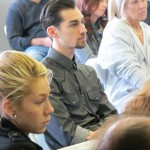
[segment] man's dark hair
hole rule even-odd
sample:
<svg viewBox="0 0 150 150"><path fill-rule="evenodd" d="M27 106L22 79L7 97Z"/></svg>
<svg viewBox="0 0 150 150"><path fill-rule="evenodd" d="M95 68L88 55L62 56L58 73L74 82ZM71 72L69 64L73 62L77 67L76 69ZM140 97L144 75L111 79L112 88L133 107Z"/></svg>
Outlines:
<svg viewBox="0 0 150 150"><path fill-rule="evenodd" d="M60 11L67 9L73 9L75 8L75 4L74 0L49 0L47 4L46 4L42 10L40 17L40 21L43 29L46 31L48 27L52 25L58 27L59 25L63 20L63 19L60 15Z"/></svg>

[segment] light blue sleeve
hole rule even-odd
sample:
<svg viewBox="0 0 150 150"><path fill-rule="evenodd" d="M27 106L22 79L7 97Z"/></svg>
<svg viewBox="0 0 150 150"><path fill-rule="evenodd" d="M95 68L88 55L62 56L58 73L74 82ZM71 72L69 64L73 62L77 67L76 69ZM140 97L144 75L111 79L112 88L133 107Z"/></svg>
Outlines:
<svg viewBox="0 0 150 150"><path fill-rule="evenodd" d="M75 50L76 62L78 62L83 64L87 63L85 62L90 58L94 58L98 56L94 54L92 50L88 45L87 43L85 48L78 49L77 47Z"/></svg>
<svg viewBox="0 0 150 150"><path fill-rule="evenodd" d="M81 127L82 126L77 126L74 137L73 137L71 145L79 143L86 141L86 138L89 134L89 130Z"/></svg>

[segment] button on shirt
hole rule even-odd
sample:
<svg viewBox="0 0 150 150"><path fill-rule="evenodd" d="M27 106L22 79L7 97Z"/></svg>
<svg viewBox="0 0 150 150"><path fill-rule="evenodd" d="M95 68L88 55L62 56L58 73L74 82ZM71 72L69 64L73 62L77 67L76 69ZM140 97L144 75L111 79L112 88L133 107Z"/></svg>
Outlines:
<svg viewBox="0 0 150 150"><path fill-rule="evenodd" d="M45 66L53 71L54 76L50 86L51 88L50 102L54 108L54 114L53 114L49 125L45 134L46 140L51 148L59 148L84 141L85 141L89 133L89 130L96 130L99 126L99 121L104 118L97 118L103 113L105 117L114 110L115 110L113 106L109 103L100 83L93 68L85 65L75 63L74 60L71 60L52 48L50 48L49 52L46 58L42 62ZM55 139L52 143L50 139Z"/></svg>

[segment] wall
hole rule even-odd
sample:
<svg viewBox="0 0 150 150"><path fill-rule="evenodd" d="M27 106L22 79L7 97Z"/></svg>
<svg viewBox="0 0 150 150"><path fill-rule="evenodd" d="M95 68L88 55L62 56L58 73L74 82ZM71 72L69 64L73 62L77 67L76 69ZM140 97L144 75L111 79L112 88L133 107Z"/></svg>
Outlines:
<svg viewBox="0 0 150 150"><path fill-rule="evenodd" d="M7 11L9 7L13 0L0 0L0 52L4 50L10 49L6 36L4 32L4 29L6 17Z"/></svg>

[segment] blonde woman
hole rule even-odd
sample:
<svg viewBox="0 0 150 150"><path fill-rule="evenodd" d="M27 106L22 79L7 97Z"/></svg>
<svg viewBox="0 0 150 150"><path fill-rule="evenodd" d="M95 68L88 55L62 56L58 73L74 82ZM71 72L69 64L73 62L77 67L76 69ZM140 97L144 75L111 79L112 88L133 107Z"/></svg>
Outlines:
<svg viewBox="0 0 150 150"><path fill-rule="evenodd" d="M42 150L42 148L36 144L31 141L28 136L29 133L43 133L46 129L46 127L49 123L50 119L50 115L54 110L50 103L48 98L50 91L49 83L50 83L52 76L52 72L46 69L43 64L29 57L22 52L11 51L7 51L0 54L0 113L1 118L0 127L0 150L17 150L15 149L24 150Z"/></svg>
<svg viewBox="0 0 150 150"><path fill-rule="evenodd" d="M108 76L104 82L104 87L108 98L111 102L117 109L119 113L123 112L125 107L129 100L136 94L138 90L142 88L144 84L150 77L150 27L141 20L146 20L147 14L147 0L108 0L108 14L109 22L104 30L103 34L103 38L101 44L98 56L98 63L102 68L104 74Z"/></svg>

